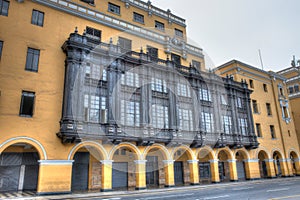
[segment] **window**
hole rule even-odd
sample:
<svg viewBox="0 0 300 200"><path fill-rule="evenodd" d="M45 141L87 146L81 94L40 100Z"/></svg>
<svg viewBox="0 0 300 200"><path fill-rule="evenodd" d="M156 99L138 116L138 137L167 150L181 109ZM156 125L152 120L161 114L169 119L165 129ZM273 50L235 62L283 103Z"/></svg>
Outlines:
<svg viewBox="0 0 300 200"><path fill-rule="evenodd" d="M165 30L165 26L164 23L158 22L160 21L155 21L155 27L157 30L164 31Z"/></svg>
<svg viewBox="0 0 300 200"><path fill-rule="evenodd" d="M0 41L0 59L1 61L2 53L3 45L3 41Z"/></svg>
<svg viewBox="0 0 300 200"><path fill-rule="evenodd" d="M201 64L200 62L193 60L192 61L192 66L195 68L200 70Z"/></svg>
<svg viewBox="0 0 300 200"><path fill-rule="evenodd" d="M181 57L178 55L172 53L171 55L171 59L176 66L180 66L181 64Z"/></svg>
<svg viewBox="0 0 300 200"><path fill-rule="evenodd" d="M254 85L253 80L249 79L249 82L250 88L254 88Z"/></svg>
<svg viewBox="0 0 300 200"><path fill-rule="evenodd" d="M231 116L222 116L222 118L223 130L225 134L230 134L232 131L232 120Z"/></svg>
<svg viewBox="0 0 300 200"><path fill-rule="evenodd" d="M44 13L40 11L36 10L33 10L32 12L32 16L31 23L35 25L43 27L41 26L43 26L44 18Z"/></svg>
<svg viewBox="0 0 300 200"><path fill-rule="evenodd" d="M272 112L270 103L266 103L267 115L270 116L272 115Z"/></svg>
<svg viewBox="0 0 300 200"><path fill-rule="evenodd" d="M183 31L180 30L175 28L175 34L176 36L183 37Z"/></svg>
<svg viewBox="0 0 300 200"><path fill-rule="evenodd" d="M268 92L268 89L266 84L263 84L263 86L264 92Z"/></svg>
<svg viewBox="0 0 300 200"><path fill-rule="evenodd" d="M4 0L0 0L0 15L7 16L8 16L9 2L9 1Z"/></svg>
<svg viewBox="0 0 300 200"><path fill-rule="evenodd" d="M283 106L283 118L287 119L288 117L289 119L289 115L288 111L287 106Z"/></svg>
<svg viewBox="0 0 300 200"><path fill-rule="evenodd" d="M242 99L243 98L239 97L237 99L237 106L238 108L242 108Z"/></svg>
<svg viewBox="0 0 300 200"><path fill-rule="evenodd" d="M84 98L84 110L85 120L89 122L96 122L98 123L101 119L101 123L106 123L107 119L106 100L106 99L107 98L94 95L85 95Z"/></svg>
<svg viewBox="0 0 300 200"><path fill-rule="evenodd" d="M288 88L289 94L293 94L294 92L294 88L295 87L291 86Z"/></svg>
<svg viewBox="0 0 300 200"><path fill-rule="evenodd" d="M169 107L160 105L154 104L152 106L152 124L154 128L158 128L165 129L169 128L168 110L168 108Z"/></svg>
<svg viewBox="0 0 300 200"><path fill-rule="evenodd" d="M208 89L200 88L199 91L199 99L203 101L211 101L212 99L211 98L211 94Z"/></svg>
<svg viewBox="0 0 300 200"><path fill-rule="evenodd" d="M152 91L162 92L167 93L167 85L165 80L160 79L156 78L152 78L152 82L151 85Z"/></svg>
<svg viewBox="0 0 300 200"><path fill-rule="evenodd" d="M147 46L147 50L148 54L149 57L152 62L157 62L158 60L158 49L153 47Z"/></svg>
<svg viewBox="0 0 300 200"><path fill-rule="evenodd" d="M190 91L190 89L188 85L180 83L178 83L177 88L177 92L179 96L191 97L189 96L191 96Z"/></svg>
<svg viewBox="0 0 300 200"><path fill-rule="evenodd" d="M135 73L130 72L126 72L126 73L121 75L121 84L124 85L130 86L133 87L139 87L139 75Z"/></svg>
<svg viewBox="0 0 300 200"><path fill-rule="evenodd" d="M284 94L283 95L283 90L282 86L279 86L279 93L282 97Z"/></svg>
<svg viewBox="0 0 300 200"><path fill-rule="evenodd" d="M107 81L107 73L106 68L105 70L103 66L102 68L102 66L89 63L86 63L85 74L86 77L89 78L95 79L98 80Z"/></svg>
<svg viewBox="0 0 300 200"><path fill-rule="evenodd" d="M100 30L89 27L86 27L86 33L87 37L97 40L100 40L101 42L101 32Z"/></svg>
<svg viewBox="0 0 300 200"><path fill-rule="evenodd" d="M140 120L140 106L139 102L137 102L121 100L121 122L123 125L132 126L139 126Z"/></svg>
<svg viewBox="0 0 300 200"><path fill-rule="evenodd" d="M28 48L27 52L26 65L25 70L30 71L37 72L38 70L39 58L40 54L40 50L35 49L31 48Z"/></svg>
<svg viewBox="0 0 300 200"><path fill-rule="evenodd" d="M256 100L252 100L253 113L257 113L255 114L259 113L258 109L258 105Z"/></svg>
<svg viewBox="0 0 300 200"><path fill-rule="evenodd" d="M120 37L119 38L119 43L121 50L122 53L126 53L131 51L132 49L132 41L128 39Z"/></svg>
<svg viewBox="0 0 300 200"><path fill-rule="evenodd" d="M295 93L299 92L299 85L294 85L294 89Z"/></svg>
<svg viewBox="0 0 300 200"><path fill-rule="evenodd" d="M256 129L257 137L262 137L261 128L261 124L257 123L256 124Z"/></svg>
<svg viewBox="0 0 300 200"><path fill-rule="evenodd" d="M36 93L32 92L23 91L22 94L20 108L20 116L28 117L32 117L33 116L34 102L35 98L35 94Z"/></svg>
<svg viewBox="0 0 300 200"><path fill-rule="evenodd" d="M108 3L108 11L113 13L121 15L120 14L120 6L110 3Z"/></svg>
<svg viewBox="0 0 300 200"><path fill-rule="evenodd" d="M214 125L213 114L211 113L201 112L201 122L202 128L201 126L202 130L204 130L206 132L212 133L214 130Z"/></svg>
<svg viewBox="0 0 300 200"><path fill-rule="evenodd" d="M246 135L247 133L247 126L248 128L247 123L247 119L243 118L239 118L240 133L243 135Z"/></svg>
<svg viewBox="0 0 300 200"><path fill-rule="evenodd" d="M270 125L270 128L271 138L274 139L276 138L275 131L275 129L273 125Z"/></svg>
<svg viewBox="0 0 300 200"><path fill-rule="evenodd" d="M94 0L81 0L81 1L89 4L94 5Z"/></svg>
<svg viewBox="0 0 300 200"><path fill-rule="evenodd" d="M135 12L134 11L133 16L134 21L141 23L144 23L144 16Z"/></svg>
<svg viewBox="0 0 300 200"><path fill-rule="evenodd" d="M228 105L227 100L227 96L224 94L223 94L220 96L221 100L221 104L224 105Z"/></svg>
<svg viewBox="0 0 300 200"><path fill-rule="evenodd" d="M181 130L190 131L194 130L193 129L193 115L191 110L185 109L179 109L179 126Z"/></svg>

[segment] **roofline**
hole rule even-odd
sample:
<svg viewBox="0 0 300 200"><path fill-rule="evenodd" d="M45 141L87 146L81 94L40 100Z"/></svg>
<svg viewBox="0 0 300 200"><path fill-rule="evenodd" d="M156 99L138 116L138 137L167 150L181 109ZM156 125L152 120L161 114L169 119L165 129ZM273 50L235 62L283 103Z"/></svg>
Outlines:
<svg viewBox="0 0 300 200"><path fill-rule="evenodd" d="M214 71L216 71L224 68L232 64L239 64L251 69L253 69L253 70L261 72L269 76L275 77L280 79L284 81L285 79L286 81L286 78L278 73L276 72L270 71L266 71L253 66L240 61L235 59L234 59L230 61L224 64L223 64L216 68L214 68Z"/></svg>

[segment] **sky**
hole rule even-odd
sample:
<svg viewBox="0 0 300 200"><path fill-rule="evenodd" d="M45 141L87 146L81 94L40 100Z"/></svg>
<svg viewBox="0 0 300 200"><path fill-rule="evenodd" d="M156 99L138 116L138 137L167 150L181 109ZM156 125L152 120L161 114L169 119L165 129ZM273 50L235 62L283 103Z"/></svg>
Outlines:
<svg viewBox="0 0 300 200"><path fill-rule="evenodd" d="M153 5L165 10L170 9L172 13L186 19L187 27L187 35L190 43L195 44L204 50L207 68L213 68L229 61L235 59L262 69L259 53L260 49L264 70L278 71L284 68L289 67L294 54L296 56L296 60L300 59L300 0L151 0Z"/></svg>

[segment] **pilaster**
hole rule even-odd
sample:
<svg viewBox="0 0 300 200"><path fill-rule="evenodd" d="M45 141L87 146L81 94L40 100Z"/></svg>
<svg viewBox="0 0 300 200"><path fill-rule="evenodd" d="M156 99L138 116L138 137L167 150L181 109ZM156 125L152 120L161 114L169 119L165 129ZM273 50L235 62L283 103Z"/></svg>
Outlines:
<svg viewBox="0 0 300 200"><path fill-rule="evenodd" d="M188 160L187 163L188 161L190 172L190 184L193 185L198 185L199 183L199 173L198 164L198 160Z"/></svg>
<svg viewBox="0 0 300 200"><path fill-rule="evenodd" d="M163 160L165 173L165 187L173 187L175 186L174 175L174 160Z"/></svg>
<svg viewBox="0 0 300 200"><path fill-rule="evenodd" d="M101 160L102 166L102 173L101 186L101 190L102 192L111 191L112 189L112 165L113 161L111 160Z"/></svg>
<svg viewBox="0 0 300 200"><path fill-rule="evenodd" d="M210 164L211 174L211 182L214 183L219 183L220 181L219 169L218 164L219 160L217 159L213 159L215 160L209 160Z"/></svg>

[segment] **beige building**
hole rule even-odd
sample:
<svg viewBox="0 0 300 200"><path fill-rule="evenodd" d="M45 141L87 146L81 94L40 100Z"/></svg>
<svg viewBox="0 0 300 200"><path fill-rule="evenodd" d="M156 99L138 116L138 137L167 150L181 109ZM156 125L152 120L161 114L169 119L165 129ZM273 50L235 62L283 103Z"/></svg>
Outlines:
<svg viewBox="0 0 300 200"><path fill-rule="evenodd" d="M292 102L289 98L289 94L286 88L286 82L288 81L281 73L269 72L265 71L253 66L244 63L237 60L233 60L220 66L216 69L216 73L224 77L228 76L233 77L234 80L239 81L246 81L249 87L252 91L251 98L252 111L253 115L256 134L258 138L259 145L258 158L261 165L265 165L265 162L275 162L275 174L281 174L284 167L284 161L289 165L293 165L293 161L297 160L297 152L299 152L299 144L297 140L295 125L296 122L291 113L297 110L297 105L293 107Z"/></svg>
<svg viewBox="0 0 300 200"><path fill-rule="evenodd" d="M285 77L286 79L286 85L289 99L292 109L292 116L295 123L296 131L298 139L298 142L300 142L300 92L299 88L300 82L300 61L296 62L295 57L291 64L292 66L282 70L278 72L277 73Z"/></svg>

